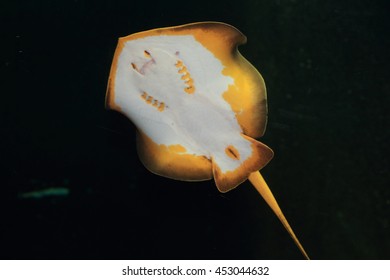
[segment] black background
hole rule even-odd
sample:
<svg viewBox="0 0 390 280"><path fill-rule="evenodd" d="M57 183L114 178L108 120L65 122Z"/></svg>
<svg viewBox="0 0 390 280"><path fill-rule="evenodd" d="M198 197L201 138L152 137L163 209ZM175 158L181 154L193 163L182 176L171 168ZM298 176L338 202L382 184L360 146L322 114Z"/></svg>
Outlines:
<svg viewBox="0 0 390 280"><path fill-rule="evenodd" d="M104 109L104 98L110 66L118 37L149 29L206 20L221 21L234 25L248 37L248 44L239 48L241 53L258 68L266 81L269 99L269 124L262 141L274 149L275 158L262 172L295 231L311 257L315 259L390 259L389 207L389 113L389 35L388 4L384 1L217 1L50 1L1 2L1 58L2 86L1 169L5 174L1 186L1 206L0 259L302 259L301 254L277 219L248 182L230 193L220 194L212 181L193 183L174 181L151 174L141 164L136 154L133 125L122 115ZM69 196L54 196L37 199L22 198L23 193L58 187L70 189Z"/></svg>

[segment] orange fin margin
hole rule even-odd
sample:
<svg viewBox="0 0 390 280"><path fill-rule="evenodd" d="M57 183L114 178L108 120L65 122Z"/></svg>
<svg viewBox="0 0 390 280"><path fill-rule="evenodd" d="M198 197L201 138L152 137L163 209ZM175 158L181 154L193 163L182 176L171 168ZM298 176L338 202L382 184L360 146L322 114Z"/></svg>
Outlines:
<svg viewBox="0 0 390 280"><path fill-rule="evenodd" d="M155 174L169 178L186 181L200 181L212 179L211 162L206 157L200 156L195 156L178 152L181 148L185 150L185 148L178 145L175 147L156 144L154 141L141 131L137 130L137 151L140 159L144 166L150 171Z"/></svg>
<svg viewBox="0 0 390 280"><path fill-rule="evenodd" d="M305 258L309 260L310 259L308 255L296 236L284 215L272 193L267 184L262 176L259 171L250 173L249 180L264 199L276 215L283 225L297 246Z"/></svg>
<svg viewBox="0 0 390 280"><path fill-rule="evenodd" d="M273 155L273 151L269 147L262 143L246 135L242 134L243 138L251 143L252 151L252 155L243 162L239 167L234 170L223 173L219 167L217 162L212 159L212 164L213 176L217 187L220 192L224 193L229 191L233 189L246 180L251 173L258 170L262 169L272 159Z"/></svg>

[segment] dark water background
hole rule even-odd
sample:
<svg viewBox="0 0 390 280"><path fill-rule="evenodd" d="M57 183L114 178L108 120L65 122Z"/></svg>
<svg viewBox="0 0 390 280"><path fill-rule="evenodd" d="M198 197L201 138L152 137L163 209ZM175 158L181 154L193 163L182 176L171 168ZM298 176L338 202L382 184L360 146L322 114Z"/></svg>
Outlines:
<svg viewBox="0 0 390 280"><path fill-rule="evenodd" d="M178 182L153 175L142 166L136 155L133 126L125 117L104 109L105 90L112 58L118 38L138 31L205 20L221 21L237 26L248 38L248 44L239 48L242 54L259 69L266 81L269 98L269 122L266 134L262 140L274 149L276 158L262 171L292 226L311 257L315 259L390 259L389 130L389 6L386 1L286 1L97 1L21 1L0 3L2 26L0 51L2 80L1 172L6 176L1 180L0 245L0 259L297 259L301 259L300 253L277 219L249 183L245 183L231 193L219 194L212 181L197 183ZM23 194L49 188L62 188L69 191L68 195L39 198L23 198Z"/></svg>

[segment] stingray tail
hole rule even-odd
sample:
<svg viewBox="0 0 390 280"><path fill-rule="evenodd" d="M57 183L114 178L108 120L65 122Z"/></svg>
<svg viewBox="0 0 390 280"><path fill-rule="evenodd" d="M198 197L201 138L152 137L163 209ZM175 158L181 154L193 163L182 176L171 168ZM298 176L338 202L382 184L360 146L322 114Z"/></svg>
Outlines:
<svg viewBox="0 0 390 280"><path fill-rule="evenodd" d="M299 241L280 208L275 198L272 193L267 184L260 173L257 171L250 174L249 179L250 181L263 198L273 211L281 222L293 240L305 258L309 260L309 257L305 250Z"/></svg>

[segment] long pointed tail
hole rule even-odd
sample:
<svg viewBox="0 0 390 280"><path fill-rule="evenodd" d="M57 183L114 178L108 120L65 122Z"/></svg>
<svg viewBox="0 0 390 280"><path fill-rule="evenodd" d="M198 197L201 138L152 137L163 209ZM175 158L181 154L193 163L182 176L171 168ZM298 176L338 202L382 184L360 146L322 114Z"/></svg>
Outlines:
<svg viewBox="0 0 390 280"><path fill-rule="evenodd" d="M264 199L276 215L283 225L297 246L305 258L309 260L310 259L303 247L296 236L284 215L277 202L270 189L262 176L259 171L250 173L249 180Z"/></svg>

